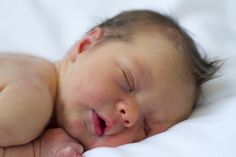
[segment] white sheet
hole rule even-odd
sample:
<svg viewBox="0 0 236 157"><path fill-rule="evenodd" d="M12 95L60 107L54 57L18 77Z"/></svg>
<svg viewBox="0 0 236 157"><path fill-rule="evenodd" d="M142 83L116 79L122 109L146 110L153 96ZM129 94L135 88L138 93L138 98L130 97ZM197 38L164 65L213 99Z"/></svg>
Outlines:
<svg viewBox="0 0 236 157"><path fill-rule="evenodd" d="M114 148L99 148L91 150L85 153L84 156L89 157L101 157L105 156L114 157L128 157L132 156L139 157L143 156L154 157L197 157L201 156L206 157L236 157L236 151L236 70L235 72L236 64L236 10L235 12L236 1L230 0L167 0L163 1L157 0L145 0L147 1L131 0L127 1L123 0L100 0L96 1L92 0L81 1L77 0L69 0L65 1L59 0L23 0L0 0L0 51L19 51L45 57L52 60L57 60L64 56L69 47L76 41L91 27L98 23L105 18L113 16L122 10L137 8L147 8L168 13L177 18L184 27L189 30L196 41L202 46L209 57L226 59L226 63L222 68L219 74L221 76L209 82L204 85L204 90L207 100L202 101L189 119L173 127L166 132L149 138L143 141L133 144L129 144Z"/></svg>

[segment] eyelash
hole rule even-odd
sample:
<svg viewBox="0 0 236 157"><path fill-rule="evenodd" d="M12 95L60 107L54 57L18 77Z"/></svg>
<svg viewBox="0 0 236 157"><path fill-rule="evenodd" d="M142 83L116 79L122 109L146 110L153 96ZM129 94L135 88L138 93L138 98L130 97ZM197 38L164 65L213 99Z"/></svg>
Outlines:
<svg viewBox="0 0 236 157"><path fill-rule="evenodd" d="M132 92L134 90L135 86L134 87L134 82L133 78L131 74L126 74L129 73L127 70L122 69L124 75L126 80L129 87L129 92Z"/></svg>

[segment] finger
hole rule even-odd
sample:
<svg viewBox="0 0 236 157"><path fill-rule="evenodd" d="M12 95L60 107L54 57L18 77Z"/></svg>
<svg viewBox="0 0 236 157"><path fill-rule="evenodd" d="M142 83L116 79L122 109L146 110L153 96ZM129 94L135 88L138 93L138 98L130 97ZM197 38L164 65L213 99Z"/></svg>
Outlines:
<svg viewBox="0 0 236 157"><path fill-rule="evenodd" d="M59 146L61 147L57 149L56 153L56 157L75 157L80 156L83 152L84 150L83 146L77 143L69 143L65 144L61 146Z"/></svg>
<svg viewBox="0 0 236 157"><path fill-rule="evenodd" d="M79 153L79 152L76 151L73 147L69 146L65 147L62 147L59 149L58 150L56 153L56 157L77 157Z"/></svg>

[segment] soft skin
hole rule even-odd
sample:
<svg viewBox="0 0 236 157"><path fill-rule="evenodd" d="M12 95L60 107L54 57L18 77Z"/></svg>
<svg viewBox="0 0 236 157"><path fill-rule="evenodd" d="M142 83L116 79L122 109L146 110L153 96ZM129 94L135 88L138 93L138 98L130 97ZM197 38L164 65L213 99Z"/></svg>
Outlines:
<svg viewBox="0 0 236 157"><path fill-rule="evenodd" d="M0 146L5 147L9 146L25 144L31 141L39 136L44 130L52 114L55 100L56 96L57 82L57 76L55 66L50 62L45 59L37 57L27 55L15 54L0 54L0 140Z"/></svg>
<svg viewBox="0 0 236 157"><path fill-rule="evenodd" d="M186 73L185 64L183 57L167 39L157 33L144 33L136 34L134 39L128 42L118 41L107 42L100 45L96 45L99 40L105 34L101 28L95 28L70 50L69 55L61 62L55 63L59 73L59 88L56 111L56 115L59 126L63 127L70 135L82 142L86 149L102 146L116 146L122 144L138 141L147 137L164 131L178 122L186 118L190 113L192 108L194 87L189 78L185 77ZM96 123L93 118L94 113L99 115L106 123L106 127L101 135L96 129Z"/></svg>
<svg viewBox="0 0 236 157"><path fill-rule="evenodd" d="M34 142L19 146L15 146L6 148L0 148L0 157L81 157L82 155L83 149L82 145L78 144L78 142L74 139L69 136L68 135L63 129L58 128L56 129L50 129L44 132L44 133L41 137L34 141Z"/></svg>

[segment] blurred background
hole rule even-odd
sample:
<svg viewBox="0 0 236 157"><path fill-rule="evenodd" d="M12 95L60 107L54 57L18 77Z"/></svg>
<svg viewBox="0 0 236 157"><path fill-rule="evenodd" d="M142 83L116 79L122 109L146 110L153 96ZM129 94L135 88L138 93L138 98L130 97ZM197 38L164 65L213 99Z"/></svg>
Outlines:
<svg viewBox="0 0 236 157"><path fill-rule="evenodd" d="M104 20L124 10L135 9L149 9L168 14L172 16L179 21L182 26L187 29L198 43L209 53L223 52L227 51L229 53L234 52L233 48L236 40L236 13L234 8L236 5L236 1L232 0L146 0L85 0L87 1L79 0L0 0L0 51L23 52L42 56L52 60L57 60L64 56L67 50L71 47L73 43L79 40L90 28Z"/></svg>

